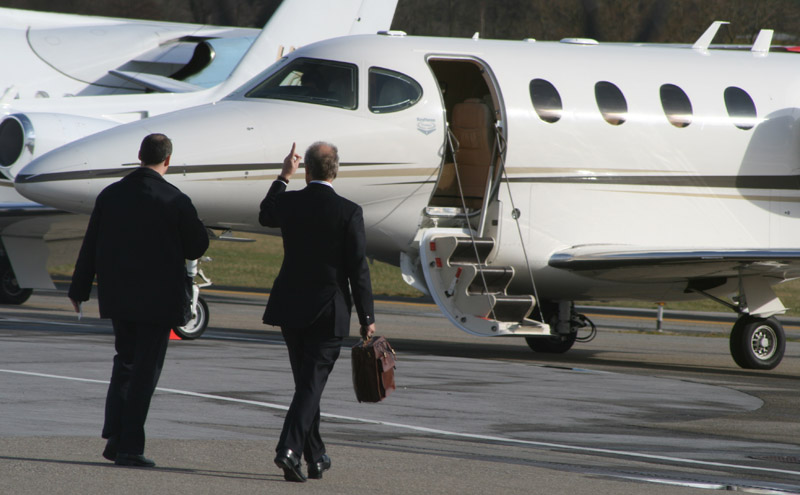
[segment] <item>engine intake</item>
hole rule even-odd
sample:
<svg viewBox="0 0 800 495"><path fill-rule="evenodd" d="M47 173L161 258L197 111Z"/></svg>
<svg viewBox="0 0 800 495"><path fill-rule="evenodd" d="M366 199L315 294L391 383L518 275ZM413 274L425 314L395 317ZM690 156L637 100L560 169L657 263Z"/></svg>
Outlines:
<svg viewBox="0 0 800 495"><path fill-rule="evenodd" d="M32 154L35 139L34 138L33 127L29 119L23 115L19 114L14 114L7 117L0 122L0 166L9 167L13 165L18 161L26 146Z"/></svg>

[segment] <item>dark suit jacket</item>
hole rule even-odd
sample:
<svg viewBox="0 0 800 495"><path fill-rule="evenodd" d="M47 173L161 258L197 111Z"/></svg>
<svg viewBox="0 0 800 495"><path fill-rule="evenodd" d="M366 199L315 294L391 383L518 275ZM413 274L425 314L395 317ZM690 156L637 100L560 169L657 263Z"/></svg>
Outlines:
<svg viewBox="0 0 800 495"><path fill-rule="evenodd" d="M141 166L121 180L105 188L97 197L76 265L68 295L75 301L88 301L93 279L97 273L99 307L101 317L167 325L182 325L186 304L185 259L198 259L206 250L209 243L207 232L189 198L153 170Z"/></svg>
<svg viewBox="0 0 800 495"><path fill-rule="evenodd" d="M349 332L351 307L355 303L360 324L365 325L374 322L374 310L369 272L365 251L365 231L361 207L335 193L332 187L322 184L311 184L299 191L285 192L286 184L276 180L261 204L259 218L261 225L281 229L284 247L284 260L271 292L263 319L264 323L289 328L307 328L323 312L332 308L335 320L334 331L335 336L346 336Z"/></svg>

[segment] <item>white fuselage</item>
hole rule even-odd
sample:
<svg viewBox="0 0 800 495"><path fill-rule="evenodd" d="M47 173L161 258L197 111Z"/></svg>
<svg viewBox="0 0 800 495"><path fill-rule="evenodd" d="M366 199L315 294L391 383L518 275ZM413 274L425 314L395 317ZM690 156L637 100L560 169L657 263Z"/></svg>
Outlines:
<svg viewBox="0 0 800 495"><path fill-rule="evenodd" d="M317 139L336 143L342 162L335 190L363 206L370 255L397 264L401 252L409 249L445 158L446 116L444 98L428 59L471 61L485 68L506 147L505 164L508 180L499 188L501 243L497 262L526 270L521 244L526 247L539 292L554 300L629 297L662 300L686 297L680 284L617 283L584 278L547 267L552 253L578 245L603 244L668 248L771 249L800 247L800 152L797 120L800 116L800 59L797 55L607 44L591 45L379 36L355 36L321 42L291 53L289 61L302 57L354 64L358 70L357 108L345 109L303 102L246 97L247 92L270 74L264 74L222 101L121 126L71 144L35 160L19 174L16 187L31 199L73 212L91 212L95 196L135 161L139 141L149 132L163 132L172 138L175 151L168 179L190 195L204 221L211 226L258 232L258 207L293 141L302 150ZM415 105L395 113L377 114L369 111L370 67L394 70L416 80L423 94ZM533 79L547 80L558 91L563 105L556 123L543 120L532 103L530 84ZM679 128L668 120L660 95L663 84L680 87L691 103L690 124ZM597 82L612 82L624 96L627 107L622 125L604 120L596 95ZM726 101L726 88L738 88L751 98L756 116L750 115L747 100ZM511 202L520 212L521 241L511 214ZM518 291L528 291L526 280L515 280ZM302 175L289 188L303 187Z"/></svg>

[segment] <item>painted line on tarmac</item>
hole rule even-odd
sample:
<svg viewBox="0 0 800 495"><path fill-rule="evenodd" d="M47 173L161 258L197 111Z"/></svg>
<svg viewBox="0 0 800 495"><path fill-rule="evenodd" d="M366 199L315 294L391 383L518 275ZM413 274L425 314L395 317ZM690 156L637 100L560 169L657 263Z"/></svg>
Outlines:
<svg viewBox="0 0 800 495"><path fill-rule="evenodd" d="M600 454L687 465L706 467L723 468L784 474L800 476L800 471L796 471L772 468L688 459L620 450L607 449L518 439L488 435L464 433L392 422L325 413L321 413L321 417L360 423L384 426L441 436L540 447L584 453ZM158 387L157 391L192 397L251 405L275 410L288 411L288 406L260 401L233 398L218 395ZM0 369L0 373L4 373L28 376L107 385L109 381L14 370Z"/></svg>
<svg viewBox="0 0 800 495"><path fill-rule="evenodd" d="M29 324L45 324L57 326L78 327L92 326L91 324L76 322L75 323L55 321L51 320L44 320L25 318L4 317L0 317L0 322L16 323Z"/></svg>

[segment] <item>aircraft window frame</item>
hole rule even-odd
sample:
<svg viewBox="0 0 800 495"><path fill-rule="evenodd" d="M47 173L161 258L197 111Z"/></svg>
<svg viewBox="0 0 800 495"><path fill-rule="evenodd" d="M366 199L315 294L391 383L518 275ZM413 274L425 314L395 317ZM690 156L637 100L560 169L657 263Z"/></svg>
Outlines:
<svg viewBox="0 0 800 495"><path fill-rule="evenodd" d="M728 115L736 127L743 130L749 130L755 127L758 116L757 112L757 108L751 96L744 89L734 86L730 86L725 89L723 96Z"/></svg>
<svg viewBox="0 0 800 495"><path fill-rule="evenodd" d="M398 112L404 110L413 106L421 100L423 95L423 91L422 87L416 80L405 74L392 70L374 66L369 68L368 75L368 107L371 112L377 114L385 114ZM385 102L381 105L377 105L380 96L378 93L378 84L375 78L379 76L390 78L380 84L381 92L389 81L394 81L402 84L393 86L395 90L409 90L415 93L411 95L405 94L403 99L397 99L397 91L391 95L395 101Z"/></svg>
<svg viewBox="0 0 800 495"><path fill-rule="evenodd" d="M247 91L243 97L254 99L272 99L308 103L334 107L350 110L358 109L358 65L350 63L304 57L299 57L290 61L265 79ZM303 81L305 76L311 76L311 80ZM317 70L310 71L315 65ZM333 75L337 78L328 78ZM347 78L349 76L349 89Z"/></svg>
<svg viewBox="0 0 800 495"><path fill-rule="evenodd" d="M690 99L683 89L676 85L667 83L662 85L659 90L659 95L664 113L670 124L676 127L681 128L687 127L692 123L693 113L693 108Z"/></svg>
<svg viewBox="0 0 800 495"><path fill-rule="evenodd" d="M553 84L544 79L537 78L530 81L529 86L529 92L532 104L539 118L543 121L552 124L557 122L561 119L563 110L563 103L560 94Z"/></svg>
<svg viewBox="0 0 800 495"><path fill-rule="evenodd" d="M628 113L628 105L624 95L618 86L608 81L600 81L595 84L595 97L598 108L604 120L610 124L616 126L624 124Z"/></svg>

